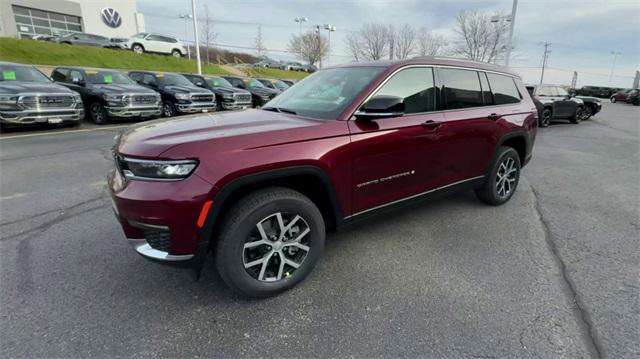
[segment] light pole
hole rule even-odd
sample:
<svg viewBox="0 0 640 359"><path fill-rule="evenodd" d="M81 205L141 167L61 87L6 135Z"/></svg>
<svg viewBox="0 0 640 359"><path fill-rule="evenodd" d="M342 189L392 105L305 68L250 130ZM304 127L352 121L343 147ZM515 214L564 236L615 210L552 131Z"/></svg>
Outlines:
<svg viewBox="0 0 640 359"><path fill-rule="evenodd" d="M332 25L328 24L324 24L324 29L328 31L328 48L327 65L330 66L331 54L331 32L335 32L336 31L336 27Z"/></svg>
<svg viewBox="0 0 640 359"><path fill-rule="evenodd" d="M510 56L512 49L513 35L514 31L516 14L517 8L518 0L513 0L511 14L503 17L495 16L491 17L491 22L496 23L503 20L510 22L509 30L509 34L504 64L508 67L510 60Z"/></svg>
<svg viewBox="0 0 640 359"><path fill-rule="evenodd" d="M614 56L612 66L610 75L609 80L609 85L611 85L612 78L614 73L615 65L616 65L617 57L623 53L619 51L611 51L611 54Z"/></svg>
<svg viewBox="0 0 640 359"><path fill-rule="evenodd" d="M192 0L192 12L193 22L194 34L195 48L196 54L197 68L197 72L200 76L202 73L202 69L200 56L199 45L199 41L197 25L196 8L196 0Z"/></svg>
<svg viewBox="0 0 640 359"><path fill-rule="evenodd" d="M293 20L297 23L299 23L299 36L300 50L300 54L299 54L302 61L302 23L308 21L308 18L306 17L297 17Z"/></svg>
<svg viewBox="0 0 640 359"><path fill-rule="evenodd" d="M185 20L185 41L187 40L188 34L188 21L194 17L190 14L180 14L179 17L180 18ZM190 47L188 43L187 44L187 51L188 59L191 59L190 51Z"/></svg>

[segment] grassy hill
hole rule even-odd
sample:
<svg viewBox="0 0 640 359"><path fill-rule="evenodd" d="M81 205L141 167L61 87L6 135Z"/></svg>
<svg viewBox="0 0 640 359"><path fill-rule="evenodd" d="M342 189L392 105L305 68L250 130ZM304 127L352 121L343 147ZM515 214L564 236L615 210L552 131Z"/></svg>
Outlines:
<svg viewBox="0 0 640 359"><path fill-rule="evenodd" d="M5 61L41 65L60 65L135 70L152 70L172 72L183 72L194 73L198 70L195 61L182 58L175 58L171 56L147 54L136 54L130 51L107 49L51 43L42 41L24 40L9 38L0 38L0 61ZM203 74L216 74L243 73L249 76L292 79L300 79L306 76L306 73L273 69L239 69L203 64Z"/></svg>

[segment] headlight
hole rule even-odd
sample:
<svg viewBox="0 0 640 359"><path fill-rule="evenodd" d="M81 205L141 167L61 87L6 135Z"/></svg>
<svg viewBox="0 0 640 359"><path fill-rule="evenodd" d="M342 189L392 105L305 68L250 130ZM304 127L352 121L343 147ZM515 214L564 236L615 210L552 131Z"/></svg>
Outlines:
<svg viewBox="0 0 640 359"><path fill-rule="evenodd" d="M111 102L123 102L125 98L125 95L104 94L103 97L106 101Z"/></svg>
<svg viewBox="0 0 640 359"><path fill-rule="evenodd" d="M190 98L190 94L186 93L177 93L174 95L176 99L181 100L189 100Z"/></svg>
<svg viewBox="0 0 640 359"><path fill-rule="evenodd" d="M18 107L17 103L18 99L18 96L12 95L0 95L0 109L17 109Z"/></svg>
<svg viewBox="0 0 640 359"><path fill-rule="evenodd" d="M223 96L222 97L226 99L231 99L235 96L231 93L225 93L221 95Z"/></svg>
<svg viewBox="0 0 640 359"><path fill-rule="evenodd" d="M120 168L124 176L129 179L154 180L170 180L174 181L183 179L188 177L198 165L198 162L194 160L164 161L142 160L126 158L118 158Z"/></svg>

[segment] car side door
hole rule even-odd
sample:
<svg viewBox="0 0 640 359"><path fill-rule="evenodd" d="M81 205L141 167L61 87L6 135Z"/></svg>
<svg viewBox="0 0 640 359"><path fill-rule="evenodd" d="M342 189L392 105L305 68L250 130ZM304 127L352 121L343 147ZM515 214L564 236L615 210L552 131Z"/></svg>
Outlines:
<svg viewBox="0 0 640 359"><path fill-rule="evenodd" d="M553 109L554 117L563 118L571 118L575 115L578 104L572 100L567 91L560 87L556 86L551 87L553 93L555 94L553 105Z"/></svg>
<svg viewBox="0 0 640 359"><path fill-rule="evenodd" d="M161 52L165 52L163 48L164 43L160 40L160 36L158 35L148 35L145 39L145 49L148 51L160 53Z"/></svg>
<svg viewBox="0 0 640 359"><path fill-rule="evenodd" d="M353 207L352 212L356 214L425 192L436 187L442 162L442 154L438 145L443 134L439 128L444 118L443 112L436 112L436 91L433 68L428 66L411 66L399 70L391 74L369 97L368 101L391 96L402 99L404 106L404 113L383 118L367 118L357 117L348 123L351 135ZM367 107L365 103L361 109Z"/></svg>

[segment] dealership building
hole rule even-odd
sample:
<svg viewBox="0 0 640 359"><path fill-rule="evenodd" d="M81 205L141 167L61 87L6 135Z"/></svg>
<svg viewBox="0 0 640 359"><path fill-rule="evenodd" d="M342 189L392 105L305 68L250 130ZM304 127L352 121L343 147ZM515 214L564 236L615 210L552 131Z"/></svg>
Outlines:
<svg viewBox="0 0 640 359"><path fill-rule="evenodd" d="M53 35L70 32L83 32L110 37L128 37L134 34L145 30L143 14L137 12L136 0L0 0L0 36L6 37L30 38L36 35Z"/></svg>

